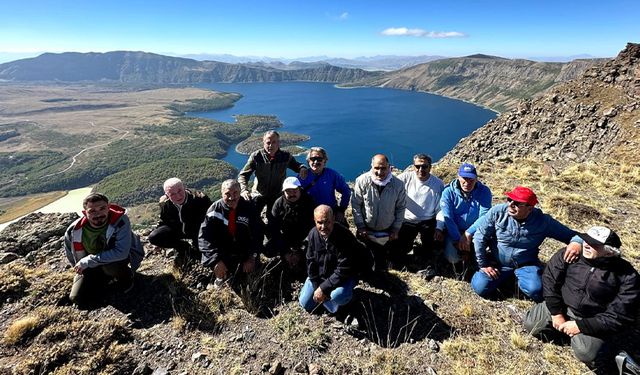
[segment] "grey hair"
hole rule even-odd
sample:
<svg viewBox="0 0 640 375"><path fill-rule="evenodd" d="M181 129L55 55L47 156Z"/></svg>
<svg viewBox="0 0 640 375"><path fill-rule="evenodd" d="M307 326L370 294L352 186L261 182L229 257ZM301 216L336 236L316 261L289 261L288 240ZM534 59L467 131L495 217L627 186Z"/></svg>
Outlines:
<svg viewBox="0 0 640 375"><path fill-rule="evenodd" d="M174 177L173 177L166 180L163 185L163 190L166 191L172 187L177 186L184 186L183 182L178 178Z"/></svg>
<svg viewBox="0 0 640 375"><path fill-rule="evenodd" d="M430 166L431 164L432 166L432 160L431 156L428 155L423 153L418 153L413 156L413 160L414 162L417 160L426 160Z"/></svg>
<svg viewBox="0 0 640 375"><path fill-rule="evenodd" d="M333 219L335 218L333 210L330 206L322 204L321 204L314 209L314 216L319 214L325 212L328 214L331 219Z"/></svg>
<svg viewBox="0 0 640 375"><path fill-rule="evenodd" d="M312 152L316 152L321 153L323 158L326 160L328 160L328 156L326 151L324 148L316 146L309 148L307 155L307 160L309 160Z"/></svg>
<svg viewBox="0 0 640 375"><path fill-rule="evenodd" d="M263 136L263 139L266 138L270 137L274 135L279 139L280 137L279 133L277 131L273 130L267 130Z"/></svg>
<svg viewBox="0 0 640 375"><path fill-rule="evenodd" d="M221 192L224 192L225 190L229 190L233 188L237 188L238 190L240 189L240 185L238 181L235 179L228 179L224 181L223 181L221 185Z"/></svg>
<svg viewBox="0 0 640 375"><path fill-rule="evenodd" d="M604 250L614 256L620 256L621 254L621 253L620 249L609 245L604 245Z"/></svg>

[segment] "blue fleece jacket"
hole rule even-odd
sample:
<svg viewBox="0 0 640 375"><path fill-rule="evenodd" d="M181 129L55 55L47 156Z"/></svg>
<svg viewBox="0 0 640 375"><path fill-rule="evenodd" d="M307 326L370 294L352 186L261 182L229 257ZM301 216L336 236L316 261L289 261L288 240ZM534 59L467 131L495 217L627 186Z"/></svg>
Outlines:
<svg viewBox="0 0 640 375"><path fill-rule="evenodd" d="M333 208L340 208L343 212L348 207L350 199L351 192L342 175L330 168L324 168L319 178L308 168L307 178L303 180L298 176L302 186L313 199L316 206L318 205L325 204ZM340 203L338 206L335 194L337 190L341 195Z"/></svg>
<svg viewBox="0 0 640 375"><path fill-rule="evenodd" d="M451 241L456 241L460 240L460 233L465 231L472 235L475 233L477 219L487 213L491 207L492 201L492 194L490 189L485 185L478 181L472 191L465 197L456 178L443 191L440 202L440 206L446 228L447 236Z"/></svg>

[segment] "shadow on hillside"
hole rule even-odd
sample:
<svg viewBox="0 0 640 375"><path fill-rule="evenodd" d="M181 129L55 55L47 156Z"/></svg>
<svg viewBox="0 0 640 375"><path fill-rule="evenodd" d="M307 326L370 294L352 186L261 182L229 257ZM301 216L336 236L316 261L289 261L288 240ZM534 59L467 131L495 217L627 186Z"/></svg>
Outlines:
<svg viewBox="0 0 640 375"><path fill-rule="evenodd" d="M394 275L388 274L383 279L369 284L375 287L384 284L383 292L369 291L364 285L355 289L353 299L345 310L345 323L352 328L348 332L358 338L365 338L382 347L394 348L404 343L411 343L428 339L441 341L451 336L453 329L426 306L420 297L406 295L407 287L405 283ZM353 318L357 319L357 329L351 319Z"/></svg>
<svg viewBox="0 0 640 375"><path fill-rule="evenodd" d="M165 323L177 315L184 319L185 324L193 328L204 330L212 330L216 328L216 316L207 305L180 280L176 279L172 274L165 273L155 276L136 274L135 287L132 291L124 295L120 294L111 296L107 299L106 303L127 314L133 323L135 328L147 328L160 323Z"/></svg>

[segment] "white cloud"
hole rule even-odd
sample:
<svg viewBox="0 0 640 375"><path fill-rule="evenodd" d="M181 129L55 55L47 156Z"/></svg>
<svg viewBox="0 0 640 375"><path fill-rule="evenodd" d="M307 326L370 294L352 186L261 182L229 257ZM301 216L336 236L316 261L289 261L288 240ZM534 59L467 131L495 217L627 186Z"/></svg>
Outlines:
<svg viewBox="0 0 640 375"><path fill-rule="evenodd" d="M429 31L422 29L414 28L416 29L411 29L404 27L398 28L388 28L382 31L381 34L387 36L410 36L414 37L435 38L446 38L465 37L468 35L462 32L452 31L443 32L441 31Z"/></svg>
<svg viewBox="0 0 640 375"><path fill-rule="evenodd" d="M343 12L338 18L341 20L347 20L349 17L349 13L347 12Z"/></svg>

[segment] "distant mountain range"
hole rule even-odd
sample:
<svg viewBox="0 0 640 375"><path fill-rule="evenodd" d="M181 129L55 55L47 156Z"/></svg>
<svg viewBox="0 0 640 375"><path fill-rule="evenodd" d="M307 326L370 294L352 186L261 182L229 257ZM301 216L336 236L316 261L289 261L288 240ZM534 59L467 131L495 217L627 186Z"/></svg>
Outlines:
<svg viewBox="0 0 640 375"><path fill-rule="evenodd" d="M360 69L343 68L324 63L311 64L299 63L291 65L286 68L270 66L266 64L234 64L212 61L199 61L185 58L173 57L142 52L115 51L104 53L81 53L69 52L57 54L46 53L39 56L0 64L0 80L13 81L62 81L67 82L90 81L104 81L138 83L177 84L188 84L206 82L267 82L290 81L347 82L381 74Z"/></svg>

